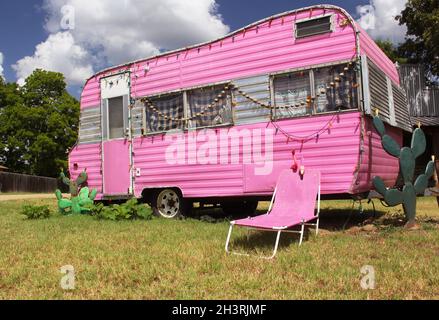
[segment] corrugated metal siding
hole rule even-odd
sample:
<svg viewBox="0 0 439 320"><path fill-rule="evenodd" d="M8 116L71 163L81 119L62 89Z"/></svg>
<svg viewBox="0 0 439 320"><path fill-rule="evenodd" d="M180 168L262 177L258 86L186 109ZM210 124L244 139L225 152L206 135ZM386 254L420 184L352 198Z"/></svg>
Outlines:
<svg viewBox="0 0 439 320"><path fill-rule="evenodd" d="M426 117L426 118L433 117L439 117L439 89L433 88L428 88L426 85L425 76L426 74L424 66L420 64L404 64L399 66L399 70L402 84L406 92L409 103L410 111L410 115L417 118ZM431 122L432 119L425 119L426 123Z"/></svg>
<svg viewBox="0 0 439 320"><path fill-rule="evenodd" d="M92 107L81 110L80 118L79 137L79 143L93 143L100 142L102 137L101 118L100 106Z"/></svg>
<svg viewBox="0 0 439 320"><path fill-rule="evenodd" d="M379 109L381 119L385 122L408 131L412 131L408 108L404 90L400 87L388 79L384 72L370 59L368 59L368 73L369 77L368 81L370 104L371 108L370 112L373 113L375 109ZM393 106L394 114L394 118L390 111ZM390 100L389 92L392 94L392 99Z"/></svg>
<svg viewBox="0 0 439 320"><path fill-rule="evenodd" d="M354 175L358 162L360 147L360 134L361 130L360 121L360 114L356 111L341 114L333 122L331 129L327 130L316 138L302 144L298 141L287 144L287 139L281 134L276 134L274 149L274 159L278 162L283 160L287 160L291 161L291 151L295 148L298 159L302 158L305 168L320 170L322 175L322 194L351 193L352 186L354 182ZM282 120L278 122L279 126L284 130L290 134L298 136L306 136L314 133L330 121L333 115L322 115L288 120Z"/></svg>
<svg viewBox="0 0 439 320"><path fill-rule="evenodd" d="M392 88L394 104L397 126L407 131L412 131L411 119L409 113L409 108L404 89L392 83Z"/></svg>
<svg viewBox="0 0 439 320"><path fill-rule="evenodd" d="M401 83L405 90L410 109L411 116L420 116L424 114L424 94L423 92L426 86L425 77L425 69L422 65L418 64L403 64L399 66L399 72L401 79Z"/></svg>
<svg viewBox="0 0 439 320"><path fill-rule="evenodd" d="M372 189L372 180L376 175L382 178L387 186L391 187L395 185L399 171L399 163L398 159L390 155L383 149L380 136L373 127L372 119L368 117L364 117L364 134L361 151L360 161L360 165L356 181L354 185L353 191L357 193L366 192ZM401 145L403 136L401 129L386 125L387 132L395 141Z"/></svg>
<svg viewBox="0 0 439 320"><path fill-rule="evenodd" d="M437 88L432 88L434 89L429 89L424 91L428 97L426 100L426 104L428 105L428 109L426 114L424 114L424 116L428 116L439 117L439 89Z"/></svg>
<svg viewBox="0 0 439 320"><path fill-rule="evenodd" d="M372 111L375 109L380 109L380 115L386 123L390 123L389 108L389 104L387 88L387 81L385 73L378 68L370 59L368 59L369 81L370 98Z"/></svg>
<svg viewBox="0 0 439 320"><path fill-rule="evenodd" d="M74 147L71 151L69 157L69 171L72 178L76 179L79 174L86 169L88 175L88 179L87 181L89 188L96 189L101 195L102 191L101 149L101 144L100 143L96 144L80 144ZM79 165L76 171L73 164Z"/></svg>
<svg viewBox="0 0 439 320"><path fill-rule="evenodd" d="M81 100L81 104L83 108L99 104L99 78L104 74L108 74L119 69L131 69L131 92L135 98L173 90L264 74L301 67L352 59L355 55L355 33L352 26L339 26L346 17L333 9L314 8L309 10L265 21L251 28L207 45L182 51L135 63L129 66L107 71L89 80L84 89ZM333 33L301 39L294 39L293 25L295 20L319 16L334 12L336 25ZM145 72L146 67L149 71Z"/></svg>
<svg viewBox="0 0 439 320"><path fill-rule="evenodd" d="M271 113L269 109L263 108L242 96L235 90L235 98L236 106L234 107L235 123L236 125L247 124L270 120ZM270 95L269 78L268 74L263 76L252 77L233 81L233 84L241 90L262 103L269 104L271 99Z"/></svg>
<svg viewBox="0 0 439 320"><path fill-rule="evenodd" d="M100 104L100 80L101 76L95 76L87 81L86 85L85 85L80 98L81 109L86 108L93 107Z"/></svg>
<svg viewBox="0 0 439 320"><path fill-rule="evenodd" d="M298 157L306 167L321 170L322 174L322 194L350 193L354 182L354 173L358 163L360 143L360 112L347 112L340 114L335 120L331 114L311 117L288 119L277 122L278 126L290 134L305 136L316 132L333 120L332 127L313 139L305 142L288 140L280 131L276 133L274 137L273 151L274 167L288 168L292 163L291 151L295 149ZM171 186L180 188L186 197L238 196L243 195L270 195L272 191L269 179L259 176L254 179L261 179L257 189L266 191L256 193L246 192L244 168L243 159L249 155L244 152L241 143L239 164L169 164L166 158L166 150L172 142L162 136L134 138L134 168L140 168L141 176L135 178L135 196L140 196L143 189L148 188ZM274 133L274 127L266 122L257 124L234 126L235 130L264 130L269 129ZM186 162L194 161L195 153L191 152L185 156ZM188 133L183 134L186 138Z"/></svg>
<svg viewBox="0 0 439 320"><path fill-rule="evenodd" d="M424 126L439 126L439 117L412 117L412 123L416 124L418 121Z"/></svg>
<svg viewBox="0 0 439 320"><path fill-rule="evenodd" d="M132 133L134 137L138 137L142 135L143 119L143 109L145 108L142 102L138 100L137 100L134 105L134 106L131 110L131 123Z"/></svg>
<svg viewBox="0 0 439 320"><path fill-rule="evenodd" d="M135 178L135 192L136 196L140 196L143 189L147 188L162 187L179 187L186 197L210 196L243 195L243 172L242 165L221 165L207 164L203 165L197 164L192 165L186 164L169 164L166 160L166 149L171 144L162 137L145 137L135 139L133 144L134 154L134 167L141 170L141 176Z"/></svg>

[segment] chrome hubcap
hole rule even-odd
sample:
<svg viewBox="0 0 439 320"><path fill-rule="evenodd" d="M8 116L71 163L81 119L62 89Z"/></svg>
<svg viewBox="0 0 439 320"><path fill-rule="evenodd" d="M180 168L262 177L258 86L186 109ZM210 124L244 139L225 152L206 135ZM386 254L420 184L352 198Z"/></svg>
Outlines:
<svg viewBox="0 0 439 320"><path fill-rule="evenodd" d="M179 213L180 207L180 199L176 192L172 190L168 189L167 189L160 192L157 199L157 205L159 213L162 217L167 218L174 218Z"/></svg>

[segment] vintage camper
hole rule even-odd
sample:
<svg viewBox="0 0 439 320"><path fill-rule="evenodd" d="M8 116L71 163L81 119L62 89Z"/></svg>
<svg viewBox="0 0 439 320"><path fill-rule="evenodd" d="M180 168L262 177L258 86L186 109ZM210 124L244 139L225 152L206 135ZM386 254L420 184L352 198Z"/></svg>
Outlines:
<svg viewBox="0 0 439 320"><path fill-rule="evenodd" d="M183 213L194 201L221 204L225 210L252 212L259 200L268 198L272 195L279 173L293 165L320 170L322 177L321 194L334 197L366 195L372 189L371 179L379 174L389 186L396 184L399 163L382 149L380 140L372 125L372 116L377 109L393 138L402 143L403 131L412 131L405 95L401 87L397 68L344 9L330 5L318 5L287 12L266 18L213 41L161 54L104 70L87 80L82 93L79 138L69 155L69 173L75 178L82 170L87 170L89 187L98 189L98 200L140 198L150 203L157 214L170 219Z"/></svg>

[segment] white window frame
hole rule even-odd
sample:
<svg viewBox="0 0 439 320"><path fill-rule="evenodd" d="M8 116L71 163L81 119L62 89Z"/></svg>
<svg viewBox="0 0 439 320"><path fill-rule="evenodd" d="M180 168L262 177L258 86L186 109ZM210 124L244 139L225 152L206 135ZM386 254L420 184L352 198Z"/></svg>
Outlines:
<svg viewBox="0 0 439 320"><path fill-rule="evenodd" d="M131 118L131 111L129 107L130 103L131 91L131 83L130 85L131 74L128 70L123 72L117 73L100 79L101 95L101 118L102 128L101 132L102 136L102 141L120 140L132 138L131 129L130 116ZM124 126L123 131L123 137L118 138L110 139L109 134L110 134L109 125L109 113L108 106L109 108L108 100L113 98L117 98L122 96L123 100L123 122ZM116 80L122 76L124 77L127 84L126 87L119 88L115 88L113 92L106 90L102 88L102 81L107 81L105 82Z"/></svg>

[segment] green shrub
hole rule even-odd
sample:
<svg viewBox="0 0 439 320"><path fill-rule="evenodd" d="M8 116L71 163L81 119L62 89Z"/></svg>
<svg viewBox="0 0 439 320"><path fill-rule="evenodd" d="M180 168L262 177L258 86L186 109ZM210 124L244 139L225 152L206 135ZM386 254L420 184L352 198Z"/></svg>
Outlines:
<svg viewBox="0 0 439 320"><path fill-rule="evenodd" d="M26 216L28 220L43 219L49 218L52 214L52 212L50 209L47 205L40 206L30 205L26 205L22 207L21 214Z"/></svg>
<svg viewBox="0 0 439 320"><path fill-rule="evenodd" d="M105 206L101 203L93 205L88 208L92 216L96 217L97 219L118 221L119 220L133 220L137 219L150 220L154 217L151 209L147 206L143 204L139 204L136 199L131 199L125 203L120 205L116 204L108 206Z"/></svg>

